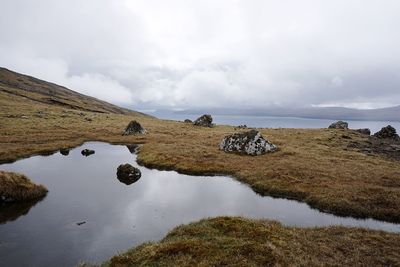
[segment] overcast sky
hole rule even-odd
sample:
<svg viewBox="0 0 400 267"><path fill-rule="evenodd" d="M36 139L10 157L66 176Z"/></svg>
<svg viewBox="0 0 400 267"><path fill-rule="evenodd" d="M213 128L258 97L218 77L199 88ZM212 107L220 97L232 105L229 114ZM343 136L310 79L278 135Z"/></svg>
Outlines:
<svg viewBox="0 0 400 267"><path fill-rule="evenodd" d="M60 84L77 91L115 103L133 108L242 107L265 107L271 105L291 106L330 105L366 108L400 105L400 1L396 0L278 0L273 1L263 0L86 0L0 0L0 66Z"/></svg>

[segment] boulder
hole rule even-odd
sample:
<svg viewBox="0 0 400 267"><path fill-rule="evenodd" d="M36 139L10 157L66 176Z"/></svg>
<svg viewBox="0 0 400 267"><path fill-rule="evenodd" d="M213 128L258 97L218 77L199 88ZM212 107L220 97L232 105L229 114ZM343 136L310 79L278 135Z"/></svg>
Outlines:
<svg viewBox="0 0 400 267"><path fill-rule="evenodd" d="M130 122L123 133L123 135L128 135L141 134L145 134L147 132L140 124L140 123L134 120Z"/></svg>
<svg viewBox="0 0 400 267"><path fill-rule="evenodd" d="M338 121L333 123L327 128L332 129L348 129L348 123L343 121Z"/></svg>
<svg viewBox="0 0 400 267"><path fill-rule="evenodd" d="M213 120L211 116L212 115L205 114L195 120L193 124L197 126L210 127L214 126L213 125L212 122Z"/></svg>
<svg viewBox="0 0 400 267"><path fill-rule="evenodd" d="M95 154L95 151L93 150L87 149L85 149L81 151L81 153L82 155L87 157L88 156L93 155L91 154Z"/></svg>
<svg viewBox="0 0 400 267"><path fill-rule="evenodd" d="M356 129L355 131L365 135L371 135L371 133L370 129L366 128L362 128L364 129Z"/></svg>
<svg viewBox="0 0 400 267"><path fill-rule="evenodd" d="M269 140L264 139L260 132L254 130L250 130L250 131L232 134L224 137L220 143L220 149L226 152L230 152L242 154L253 155L259 155L264 154L268 152L272 152L277 150L276 146L268 141Z"/></svg>
<svg viewBox="0 0 400 267"><path fill-rule="evenodd" d="M399 140L400 138L398 134L396 133L396 129L390 125L389 125L385 127L384 127L378 132L374 134L374 136L380 139L392 139Z"/></svg>
<svg viewBox="0 0 400 267"><path fill-rule="evenodd" d="M129 185L139 180L141 176L141 173L139 169L132 166L133 165L127 164L121 164L117 169L117 177L119 181L127 185Z"/></svg>
<svg viewBox="0 0 400 267"><path fill-rule="evenodd" d="M60 149L60 151L59 151L61 155L66 156L68 156L70 151L69 149Z"/></svg>
<svg viewBox="0 0 400 267"><path fill-rule="evenodd" d="M185 119L184 122L187 123L194 123L189 119Z"/></svg>

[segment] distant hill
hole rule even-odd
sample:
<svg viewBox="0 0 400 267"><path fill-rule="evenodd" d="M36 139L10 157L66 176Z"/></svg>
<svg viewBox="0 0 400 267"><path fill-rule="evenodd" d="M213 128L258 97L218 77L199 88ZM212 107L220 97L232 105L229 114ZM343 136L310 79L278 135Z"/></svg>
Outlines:
<svg viewBox="0 0 400 267"><path fill-rule="evenodd" d="M395 106L395 107L376 109L354 109L338 107L327 107L321 108L317 107L303 108L284 108L280 107L272 108L260 108L238 109L223 108L186 110L175 112L181 114L194 114L196 115L205 113L209 113L217 115L236 115L259 116L293 117L305 118L339 120L339 119L346 120L363 120L386 121L400 121L400 106Z"/></svg>
<svg viewBox="0 0 400 267"><path fill-rule="evenodd" d="M71 109L93 112L102 113L129 114L136 114L145 115L145 114L120 107L98 99L78 93L65 87L29 76L14 72L0 66L0 93L9 94L45 104L54 105Z"/></svg>

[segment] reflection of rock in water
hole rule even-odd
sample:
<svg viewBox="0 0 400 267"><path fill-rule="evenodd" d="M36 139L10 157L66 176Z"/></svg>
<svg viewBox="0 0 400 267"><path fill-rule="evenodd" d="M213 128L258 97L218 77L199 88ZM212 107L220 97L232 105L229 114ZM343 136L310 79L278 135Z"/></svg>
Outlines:
<svg viewBox="0 0 400 267"><path fill-rule="evenodd" d="M139 149L139 145L137 144L130 144L132 145L128 145L126 146L130 152L130 153L135 154L137 153Z"/></svg>
<svg viewBox="0 0 400 267"><path fill-rule="evenodd" d="M127 185L134 183L140 179L141 175L141 173L139 169L132 166L133 165L127 164L122 164L118 167L117 172L117 177L119 181Z"/></svg>
<svg viewBox="0 0 400 267"><path fill-rule="evenodd" d="M41 198L40 200L32 201L20 202L10 203L6 203L0 204L0 224L3 224L17 219L21 216L28 214L31 208L41 201Z"/></svg>

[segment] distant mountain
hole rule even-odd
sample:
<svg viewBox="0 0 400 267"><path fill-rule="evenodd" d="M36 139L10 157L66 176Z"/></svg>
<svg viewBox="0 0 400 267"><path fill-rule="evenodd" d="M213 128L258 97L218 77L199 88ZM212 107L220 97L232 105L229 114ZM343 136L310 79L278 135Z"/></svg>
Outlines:
<svg viewBox="0 0 400 267"><path fill-rule="evenodd" d="M272 108L234 109L224 108L202 109L190 109L181 111L177 111L174 113L180 114L197 115L207 113L218 115L233 115L256 116L265 116L288 117L311 118L315 119L346 120L363 120L386 121L400 121L400 106L378 109L354 109L338 107L325 107L321 108L317 107L303 108L286 108L278 107Z"/></svg>
<svg viewBox="0 0 400 267"><path fill-rule="evenodd" d="M136 114L145 115L145 114L120 107L98 99L78 93L67 88L53 83L48 82L29 76L17 73L0 67L0 93L9 94L34 101L46 104L64 107L78 110L102 113L129 114Z"/></svg>

